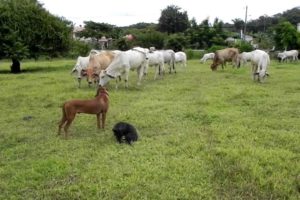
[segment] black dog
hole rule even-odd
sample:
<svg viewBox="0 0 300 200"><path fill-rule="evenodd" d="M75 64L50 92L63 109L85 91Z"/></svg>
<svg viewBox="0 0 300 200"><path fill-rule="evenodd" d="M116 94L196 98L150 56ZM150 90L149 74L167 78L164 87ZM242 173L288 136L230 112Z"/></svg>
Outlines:
<svg viewBox="0 0 300 200"><path fill-rule="evenodd" d="M135 127L132 125L128 123L124 122L119 122L113 127L112 131L113 131L116 138L119 143L121 143L125 140L127 143L131 145L133 143L131 142L137 141L138 137L137 131Z"/></svg>

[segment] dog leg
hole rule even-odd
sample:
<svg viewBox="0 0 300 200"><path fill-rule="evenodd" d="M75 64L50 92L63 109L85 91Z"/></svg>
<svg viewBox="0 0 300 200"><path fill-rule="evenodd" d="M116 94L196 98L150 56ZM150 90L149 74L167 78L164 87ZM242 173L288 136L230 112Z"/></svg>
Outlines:
<svg viewBox="0 0 300 200"><path fill-rule="evenodd" d="M105 126L106 116L106 112L103 112L102 115L102 127L104 130Z"/></svg>
<svg viewBox="0 0 300 200"><path fill-rule="evenodd" d="M75 118L69 118L71 119L67 120L67 122L65 126L64 127L65 135L65 139L69 138L68 137L69 132L68 131L69 127L74 119Z"/></svg>
<svg viewBox="0 0 300 200"><path fill-rule="evenodd" d="M66 116L64 108L62 110L63 115L61 121L59 122L58 133L57 135L61 135L61 129L64 125L67 119Z"/></svg>
<svg viewBox="0 0 300 200"><path fill-rule="evenodd" d="M101 115L100 117L101 113L97 113L99 114L96 114L97 118L97 125L98 129L102 128L100 126L100 121Z"/></svg>

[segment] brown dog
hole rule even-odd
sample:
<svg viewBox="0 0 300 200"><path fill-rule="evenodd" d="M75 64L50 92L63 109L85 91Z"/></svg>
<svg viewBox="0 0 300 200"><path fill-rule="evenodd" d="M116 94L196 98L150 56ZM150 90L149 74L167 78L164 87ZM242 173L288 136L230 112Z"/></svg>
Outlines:
<svg viewBox="0 0 300 200"><path fill-rule="evenodd" d="M104 129L106 117L106 114L108 110L109 106L109 101L108 94L107 90L103 87L99 87L96 94L95 98L90 100L71 100L64 103L62 109L63 116L59 124L58 135L62 134L61 133L61 129L64 125L65 137L66 139L68 136L68 129L75 117L77 113L96 114L97 118L97 127L100 128L100 116L102 119L102 128Z"/></svg>

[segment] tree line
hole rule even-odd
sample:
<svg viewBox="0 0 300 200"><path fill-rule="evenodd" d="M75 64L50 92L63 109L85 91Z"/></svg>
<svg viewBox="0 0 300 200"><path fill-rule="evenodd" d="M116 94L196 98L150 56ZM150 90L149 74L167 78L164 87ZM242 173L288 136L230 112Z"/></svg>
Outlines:
<svg viewBox="0 0 300 200"><path fill-rule="evenodd" d="M171 4L161 11L161 15L157 24L153 23L140 23L125 27L118 27L114 25L89 21L85 21L84 30L76 35L78 37L92 37L99 40L102 36L110 37L114 39L113 44L110 48L124 50L137 46L142 46L147 47L154 46L159 49L164 48L171 48L176 51L190 49L208 49L211 51L230 45L240 48L242 51L251 50L252 46L242 41L232 44L227 43L225 39L229 37L240 39L239 32L246 25L248 34L252 35L262 48L271 48L274 46L279 49L283 49L300 48L300 33L297 32L296 25L300 20L300 8L295 8L273 16L262 16L257 19L245 23L242 19L237 18L232 20L232 23L223 23L223 21L217 18L211 24L207 18L199 23L194 19L188 19L188 13L179 7ZM38 0L0 0L0 58L7 58L12 59L11 72L16 73L21 72L20 61L25 58L32 58L37 59L42 56L50 57L69 56L74 57L80 55L86 55L91 48L97 48L97 44L86 44L72 38L74 23L62 17L51 15ZM130 34L134 36L133 40L127 40L123 35Z"/></svg>

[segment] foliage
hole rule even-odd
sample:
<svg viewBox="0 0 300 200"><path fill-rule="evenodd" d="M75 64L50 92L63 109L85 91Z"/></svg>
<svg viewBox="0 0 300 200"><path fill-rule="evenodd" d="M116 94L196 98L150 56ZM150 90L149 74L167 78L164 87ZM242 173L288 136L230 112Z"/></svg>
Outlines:
<svg viewBox="0 0 300 200"><path fill-rule="evenodd" d="M187 59L198 59L199 61L200 57L201 59L204 53L204 51L197 50L191 49L186 49L185 52L187 56Z"/></svg>
<svg viewBox="0 0 300 200"><path fill-rule="evenodd" d="M1 108L0 119L1 123L0 142L0 199L158 199L294 199L298 199L300 184L299 174L300 130L299 117L300 113L299 100L300 96L299 77L300 69L297 63L278 63L273 61L269 72L271 75L264 84L255 83L250 79L248 66L237 69L228 66L223 70L212 72L208 63L202 64L198 60L188 60L188 68L178 68L178 74L165 74L164 78L154 81L152 77L154 69L149 69L149 75L143 81L142 86L136 87L136 72L130 72L129 89L120 86L118 90L114 90L115 82L111 81L109 87L110 106L105 130L97 130L96 125L96 116L82 114L77 116L70 129L72 135L68 141L57 135L57 123L61 116L61 106L64 101L72 99L87 99L95 97L95 89L83 84L79 90L76 83L69 74L76 60L55 60L49 61L25 61L23 66L26 73L16 75L7 73L10 67L0 69L0 83L5 95L0 96ZM141 139L132 146L117 144L111 129L117 121L126 121L136 125ZM1 66L9 66L7 62L1 62Z"/></svg>
<svg viewBox="0 0 300 200"><path fill-rule="evenodd" d="M91 46L87 44L77 40L73 40L71 44L70 50L68 54L69 57L74 58L78 57L79 56L87 56L89 53L91 49Z"/></svg>
<svg viewBox="0 0 300 200"><path fill-rule="evenodd" d="M295 26L300 22L300 7L296 7L296 8L291 9L284 12L282 14L278 14L277 17L280 16L280 18L282 18L287 21L288 21Z"/></svg>
<svg viewBox="0 0 300 200"><path fill-rule="evenodd" d="M174 34L170 36L166 41L165 48L168 49L172 49L176 52L177 51L183 51L185 46L187 46L187 43L184 36L181 34Z"/></svg>
<svg viewBox="0 0 300 200"><path fill-rule="evenodd" d="M281 13L276 14L273 16L269 16L265 15L261 16L257 19L252 20L247 23L247 28L248 32L256 33L260 32L264 32L265 33L268 29L272 29L274 27L281 21L288 21L295 26L300 22L300 9L298 8L294 8Z"/></svg>
<svg viewBox="0 0 300 200"><path fill-rule="evenodd" d="M134 47L133 43L132 42L127 40L124 38L120 38L116 40L114 44L116 47L116 49L124 51L128 50Z"/></svg>
<svg viewBox="0 0 300 200"><path fill-rule="evenodd" d="M278 24L279 18L275 17L272 17L264 15L265 16L260 16L258 19L252 20L248 22L247 23L247 32L254 33L262 32L266 32L269 29L273 27L274 27L274 25Z"/></svg>
<svg viewBox="0 0 300 200"><path fill-rule="evenodd" d="M287 50L291 49L295 49L300 48L300 33L296 31L298 30L289 22L285 21L281 22L275 27L275 34L274 39L276 43L276 47L280 49L287 49Z"/></svg>
<svg viewBox="0 0 300 200"><path fill-rule="evenodd" d="M84 24L84 30L78 33L77 34L78 37L86 37L84 38L93 37L99 39L103 36L105 36L107 38L118 38L120 37L122 32L120 28L116 27L116 26L105 23L99 23L91 21L85 21Z"/></svg>
<svg viewBox="0 0 300 200"><path fill-rule="evenodd" d="M180 12L181 8L177 6L173 5L169 6L166 7L168 8L163 9L160 16L158 26L159 31L166 32L169 34L173 33L184 32L190 26L188 16L186 11Z"/></svg>
<svg viewBox="0 0 300 200"><path fill-rule="evenodd" d="M123 29L149 29L149 28L154 30L155 29L157 28L157 24L153 23L148 23L142 22L140 23L134 24L127 27L123 27Z"/></svg>
<svg viewBox="0 0 300 200"><path fill-rule="evenodd" d="M248 42L241 40L240 40L236 43L235 43L234 47L239 49L239 52L249 52L254 50L251 44Z"/></svg>
<svg viewBox="0 0 300 200"><path fill-rule="evenodd" d="M243 30L245 23L242 19L238 18L236 18L232 20L234 27L236 32L240 32L240 30Z"/></svg>
<svg viewBox="0 0 300 200"><path fill-rule="evenodd" d="M189 39L192 48L203 48L205 49L210 47L213 45L225 45L225 39L227 36L223 27L224 23L217 18L213 21L215 22L211 25L208 20L208 19L203 20L198 26L195 22L194 20L193 24L194 24L191 28L187 30L186 34Z"/></svg>
<svg viewBox="0 0 300 200"><path fill-rule="evenodd" d="M220 50L226 48L226 46L214 45L213 44L210 48L209 47L207 51L210 52L217 52L215 51Z"/></svg>
<svg viewBox="0 0 300 200"><path fill-rule="evenodd" d="M164 46L164 41L166 40L167 36L167 35L161 32L152 29L154 28L149 28L143 29L129 29L124 33L132 34L136 37L135 38L132 42L132 46L140 46L149 48L149 47L153 46L157 48L158 49L162 49Z"/></svg>
<svg viewBox="0 0 300 200"><path fill-rule="evenodd" d="M273 49L274 46L275 48L275 42L273 36L272 38L272 33L270 32L268 33L260 32L254 35L257 41L255 42L259 44L259 48L264 49L269 49L269 50Z"/></svg>
<svg viewBox="0 0 300 200"><path fill-rule="evenodd" d="M14 60L18 63L22 59L26 57L32 57L36 59L41 55L57 56L64 53L69 50L71 38L71 32L72 28L71 23L64 19L52 15L42 7L42 5L36 0L0 0L0 43L4 46L0 50L0 57L10 58ZM14 72L20 72L19 70Z"/></svg>

